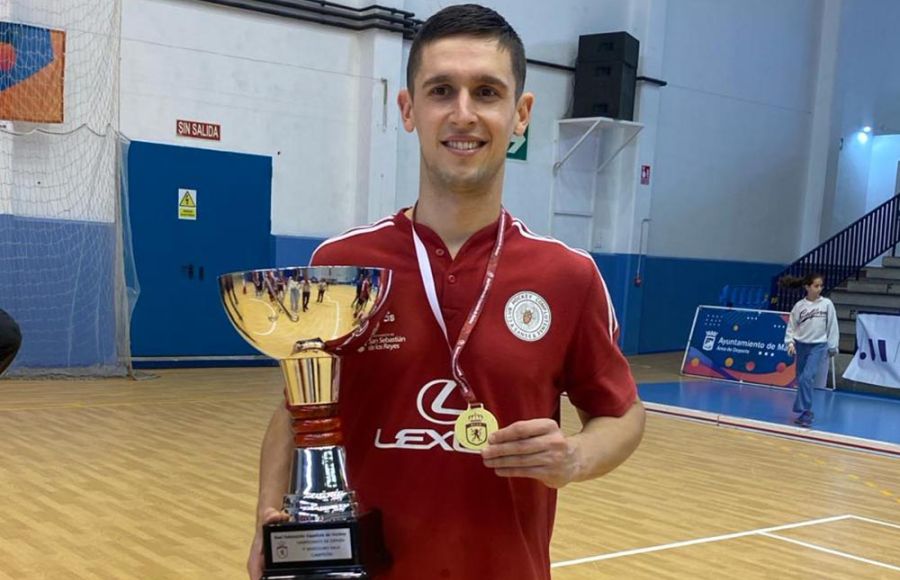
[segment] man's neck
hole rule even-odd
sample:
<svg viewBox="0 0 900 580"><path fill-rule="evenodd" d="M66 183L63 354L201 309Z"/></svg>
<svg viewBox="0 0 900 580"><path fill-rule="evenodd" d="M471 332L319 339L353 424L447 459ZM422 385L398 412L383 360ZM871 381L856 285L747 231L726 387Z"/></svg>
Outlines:
<svg viewBox="0 0 900 580"><path fill-rule="evenodd" d="M501 207L500 195L495 194L475 195L460 195L450 194L434 195L421 190L416 209L415 221L427 226L437 233L447 247L451 257L455 257L462 246L473 234L496 221L500 215Z"/></svg>

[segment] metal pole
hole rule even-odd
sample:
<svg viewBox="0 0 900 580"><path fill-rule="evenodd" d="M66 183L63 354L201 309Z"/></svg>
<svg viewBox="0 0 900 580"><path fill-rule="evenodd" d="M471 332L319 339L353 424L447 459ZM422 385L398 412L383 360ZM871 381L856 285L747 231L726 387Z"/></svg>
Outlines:
<svg viewBox="0 0 900 580"><path fill-rule="evenodd" d="M832 380L831 389L836 391L836 370L835 357L830 357L831 363L831 370Z"/></svg>

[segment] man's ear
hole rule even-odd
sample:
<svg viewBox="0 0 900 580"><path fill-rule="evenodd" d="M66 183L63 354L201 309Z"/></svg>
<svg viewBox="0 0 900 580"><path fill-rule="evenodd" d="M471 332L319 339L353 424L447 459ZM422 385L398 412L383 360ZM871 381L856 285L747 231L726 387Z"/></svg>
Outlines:
<svg viewBox="0 0 900 580"><path fill-rule="evenodd" d="M519 136L524 135L526 129L530 121L532 108L534 103L534 95L531 93L523 93L517 104L516 113L517 116L516 123L514 130L514 134Z"/></svg>
<svg viewBox="0 0 900 580"><path fill-rule="evenodd" d="M414 117L412 107L412 97L407 88L403 88L399 93L397 98L397 102L400 112L404 128L408 132L414 132L415 126Z"/></svg>

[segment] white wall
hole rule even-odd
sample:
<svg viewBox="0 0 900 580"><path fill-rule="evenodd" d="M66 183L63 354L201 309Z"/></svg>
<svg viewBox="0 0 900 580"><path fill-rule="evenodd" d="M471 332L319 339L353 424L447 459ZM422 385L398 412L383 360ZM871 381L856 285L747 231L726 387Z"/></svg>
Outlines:
<svg viewBox="0 0 900 580"><path fill-rule="evenodd" d="M830 161L828 182L825 196L826 210L823 216L823 236L832 235L862 216L867 210L869 166L873 141L863 146L856 142L855 135L865 125L872 126L876 135L900 133L900 69L896 66L897 56L900 52L900 37L897 33L897 25L900 21L900 3L893 0L845 0L842 5L839 57L835 82L835 103L832 114L832 142L837 145L843 140L843 146Z"/></svg>
<svg viewBox="0 0 900 580"><path fill-rule="evenodd" d="M747 2L739 0L677 0L668 6L663 76L670 84L661 91L661 107L656 148L657 167L651 214L650 254L668 256L786 263L795 257L801 194L805 188L813 94L819 23L817 3L812 0Z"/></svg>
<svg viewBox="0 0 900 580"><path fill-rule="evenodd" d="M884 135L874 137L871 142L871 158L867 183L867 191L865 211L871 211L895 195L897 191L898 163L900 159L900 135Z"/></svg>
<svg viewBox="0 0 900 580"><path fill-rule="evenodd" d="M819 0L745 2L741 0L575 0L559 4L535 0L493 0L486 3L506 16L523 38L529 58L573 65L579 34L625 30L642 40L639 73L669 81L665 89L639 84L637 110L644 129L630 153L635 170L607 188L614 190L601 251L637 253L640 220L650 217L649 254L664 256L786 263L798 254L798 222L806 189L822 17ZM407 43L395 35L364 34L183 0L127 0L123 17L122 131L135 139L272 155L274 161L272 217L274 235L326 236L413 202L418 184L418 146L415 136L402 132L396 113L395 96L403 83ZM527 163L508 163L505 201L509 209L539 232L548 232L554 125L570 109L572 74L529 65L526 88L537 95ZM174 120L181 118L222 124L223 140L217 144L175 137ZM450 2L430 0L396 0L393 4L424 19ZM653 165L651 186L637 186L637 164ZM381 107L385 79L388 89L388 110Z"/></svg>
<svg viewBox="0 0 900 580"><path fill-rule="evenodd" d="M841 14L843 0L821 0L821 9L817 64L814 68L815 83L809 156L806 173L806 183L801 202L802 211L800 216L797 255L802 255L819 245L822 240L822 225L826 204L825 200L833 162L837 159L838 145L832 140L833 126L833 110L835 99L835 78L837 67Z"/></svg>
<svg viewBox="0 0 900 580"><path fill-rule="evenodd" d="M129 0L124 7L121 105L121 130L132 139L267 155L273 157L272 233L325 236L355 225L366 210L366 200L357 197L360 92L371 93L380 81L359 75L360 57L357 37L353 32L240 10L182 0ZM193 140L175 136L176 118L221 124L223 140L216 142Z"/></svg>

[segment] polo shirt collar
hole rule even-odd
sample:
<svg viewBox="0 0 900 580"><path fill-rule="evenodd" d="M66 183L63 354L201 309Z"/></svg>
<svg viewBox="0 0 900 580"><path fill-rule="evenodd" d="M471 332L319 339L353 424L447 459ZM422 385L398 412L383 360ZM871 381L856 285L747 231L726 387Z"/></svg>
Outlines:
<svg viewBox="0 0 900 580"><path fill-rule="evenodd" d="M500 220L500 215L495 221L472 234L458 252L457 257L466 253L487 248L489 252L495 242ZM421 223L416 223L416 231L427 248L448 250L440 236L429 227ZM395 225L400 227L404 233L411 236L412 221L405 214L411 208L407 207L400 210L394 218ZM509 233L512 226L512 217L508 216L505 235Z"/></svg>

